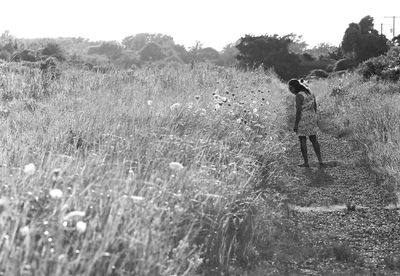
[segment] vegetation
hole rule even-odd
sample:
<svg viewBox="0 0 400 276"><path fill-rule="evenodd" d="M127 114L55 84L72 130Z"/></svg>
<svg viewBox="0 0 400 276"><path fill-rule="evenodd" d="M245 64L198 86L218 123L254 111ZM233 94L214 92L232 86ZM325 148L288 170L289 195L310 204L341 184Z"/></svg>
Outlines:
<svg viewBox="0 0 400 276"><path fill-rule="evenodd" d="M0 116L2 149L0 157L2 181L0 189L0 275L215 275L263 275L256 273L289 274L297 269L294 264L307 265L309 261L330 262L341 269L345 266L367 269L361 255L346 243L321 244L317 246L306 240L301 225L292 224L284 188L298 186L298 180L289 176L287 168L280 166L287 150L294 143L290 124L293 99L281 79L290 77L296 72L284 70L292 63L300 67L308 62L325 62L311 54L299 56L289 51L291 41L303 45L292 36L247 36L236 45L225 46L223 55L198 43L187 51L167 36L143 34L126 38L122 43L91 43L83 39L62 40L65 44L48 41L44 43L23 42L3 33L1 47L3 58L22 62L3 62L0 67ZM397 47L392 47L387 54L367 60L354 71L336 75L323 71L313 71L315 78L308 84L317 96L322 119L329 120L324 130L341 139L345 138L361 148L367 163L378 175L393 184L393 189L398 195L400 123L398 78L386 72L398 66L399 52ZM391 271L399 268L398 257L387 257L380 264ZM254 70L217 66L232 64L234 55ZM83 51L70 52L63 47L73 40ZM99 67L101 57L106 65L111 60L123 66ZM356 212L356 206L350 202L346 211Z"/></svg>

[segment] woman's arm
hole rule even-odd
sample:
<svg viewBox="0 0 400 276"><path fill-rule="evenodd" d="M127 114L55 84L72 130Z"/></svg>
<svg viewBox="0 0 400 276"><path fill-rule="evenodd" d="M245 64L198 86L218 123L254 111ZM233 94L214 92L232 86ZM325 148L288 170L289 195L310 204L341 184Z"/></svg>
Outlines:
<svg viewBox="0 0 400 276"><path fill-rule="evenodd" d="M304 97L299 93L297 94L296 95L296 117L295 122L294 131L297 132L299 123L301 118L302 107L304 99Z"/></svg>

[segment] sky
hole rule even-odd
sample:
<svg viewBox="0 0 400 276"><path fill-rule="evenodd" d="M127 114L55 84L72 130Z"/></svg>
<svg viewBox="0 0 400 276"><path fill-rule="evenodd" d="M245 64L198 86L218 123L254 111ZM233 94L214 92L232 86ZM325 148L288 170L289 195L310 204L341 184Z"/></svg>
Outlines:
<svg viewBox="0 0 400 276"><path fill-rule="evenodd" d="M197 0L106 0L0 0L1 13L0 18L0 34L7 30L16 38L30 38L83 37L95 41L121 41L125 37L139 33L160 33L173 36L175 43L190 47L195 45L196 41L200 41L204 47L212 47L220 51L228 44L236 41L245 35L270 35L277 34L281 36L291 33L301 35L304 41L311 47L321 43L328 43L338 46L348 25L353 22L357 23L367 14L374 18L375 28L380 32L382 24L384 34L391 39L393 35L390 31L394 20L384 16L397 16L395 25L396 35L400 34L400 0L394 0L332 0L328 1L318 0Z"/></svg>

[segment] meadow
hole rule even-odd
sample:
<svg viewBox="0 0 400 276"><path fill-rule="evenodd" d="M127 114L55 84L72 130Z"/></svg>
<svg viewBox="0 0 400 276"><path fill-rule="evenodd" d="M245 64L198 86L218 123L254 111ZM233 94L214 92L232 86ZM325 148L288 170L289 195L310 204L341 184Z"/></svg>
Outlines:
<svg viewBox="0 0 400 276"><path fill-rule="evenodd" d="M287 210L284 197L274 187L285 180L286 171L277 164L288 147L298 140L291 131L292 97L284 83L272 72L257 71L246 72L199 63L194 67L170 64L161 68L146 67L132 71L115 71L100 73L74 68L63 68L60 78L50 81L37 70L16 71L3 66L0 78L1 103L0 116L1 131L0 234L0 275L222 275L234 270L251 271L268 255L272 260L282 245L282 222ZM326 121L325 130L337 136L352 139L364 148L369 163L384 177L396 179L399 173L399 132L398 85L374 80L365 83L355 72L343 76L309 82L320 104L321 119ZM268 247L261 255L261 245Z"/></svg>

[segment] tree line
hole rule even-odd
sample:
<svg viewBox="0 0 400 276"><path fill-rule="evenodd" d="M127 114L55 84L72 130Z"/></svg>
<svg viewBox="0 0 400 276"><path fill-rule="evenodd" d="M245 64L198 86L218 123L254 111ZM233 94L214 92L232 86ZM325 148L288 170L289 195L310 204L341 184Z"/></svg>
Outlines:
<svg viewBox="0 0 400 276"><path fill-rule="evenodd" d="M39 61L51 56L62 62L67 62L74 65L88 64L92 66L101 65L110 65L123 68L132 68L154 63L165 64L170 62L192 64L200 62L207 62L221 66L236 66L245 70L252 70L256 68L273 69L283 79L309 74L313 70L317 70L329 72L349 69L370 58L385 54L391 46L399 42L400 37L390 41L375 30L372 16L366 16L357 23L350 23L344 33L342 41L338 47L325 43L309 48L300 35L292 34L281 36L276 34L259 36L245 35L234 42L226 45L221 52L211 47L205 47L199 42L188 48L176 43L172 36L161 34L140 33L126 37L120 42L116 41L93 41L83 38L23 39L14 37L7 31L0 36L0 60L11 61L27 61L32 62Z"/></svg>

